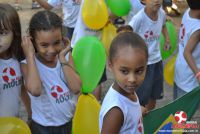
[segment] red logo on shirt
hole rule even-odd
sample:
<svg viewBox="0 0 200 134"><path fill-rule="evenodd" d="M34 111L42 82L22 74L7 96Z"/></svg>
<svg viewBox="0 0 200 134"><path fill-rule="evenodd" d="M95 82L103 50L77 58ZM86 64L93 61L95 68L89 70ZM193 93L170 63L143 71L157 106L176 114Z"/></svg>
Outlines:
<svg viewBox="0 0 200 134"><path fill-rule="evenodd" d="M144 35L145 39L147 39L153 37L153 31L146 31Z"/></svg>
<svg viewBox="0 0 200 134"><path fill-rule="evenodd" d="M51 95L55 98L57 99L57 97L58 99L60 95L63 91L63 89L59 86L55 85L57 86L53 86L51 89Z"/></svg>
<svg viewBox="0 0 200 134"><path fill-rule="evenodd" d="M185 28L183 24L181 24L180 33L181 37L180 35L180 38L183 39L185 35Z"/></svg>
<svg viewBox="0 0 200 134"><path fill-rule="evenodd" d="M3 69L3 73L2 77L4 81L4 82L8 83L14 80L15 80L16 73L14 69L10 67Z"/></svg>
<svg viewBox="0 0 200 134"><path fill-rule="evenodd" d="M159 40L159 35L154 33L152 32L154 31L146 31L144 35L144 38L145 42L151 42L157 40Z"/></svg>
<svg viewBox="0 0 200 134"><path fill-rule="evenodd" d="M60 86L56 85L54 85L51 89L51 94L53 98L55 98L56 103L58 103L59 104L65 102L63 101L68 101L71 97L69 92L68 91L64 91Z"/></svg>
<svg viewBox="0 0 200 134"><path fill-rule="evenodd" d="M138 122L138 130L141 134L143 131L142 119L140 118Z"/></svg>

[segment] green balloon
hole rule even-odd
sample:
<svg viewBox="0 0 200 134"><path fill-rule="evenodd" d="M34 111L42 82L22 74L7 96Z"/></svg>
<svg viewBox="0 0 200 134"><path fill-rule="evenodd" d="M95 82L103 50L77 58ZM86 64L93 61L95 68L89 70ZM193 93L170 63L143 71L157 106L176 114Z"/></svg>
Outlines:
<svg viewBox="0 0 200 134"><path fill-rule="evenodd" d="M129 0L106 0L106 2L108 6L113 14L120 17L123 16L127 15L131 9L131 4Z"/></svg>
<svg viewBox="0 0 200 134"><path fill-rule="evenodd" d="M161 55L163 60L167 59L170 55L172 55L175 50L176 50L177 44L177 33L175 28L172 22L168 21L166 23L167 32L168 30L169 39L171 47L169 51L164 51L164 46L165 40L163 34L161 34L160 39L160 47Z"/></svg>
<svg viewBox="0 0 200 134"><path fill-rule="evenodd" d="M78 41L73 49L72 54L76 71L78 72L82 81L82 93L90 93L94 90L98 83L99 82L104 70L106 62L106 54L103 45L100 40L93 36L86 36L78 40Z"/></svg>

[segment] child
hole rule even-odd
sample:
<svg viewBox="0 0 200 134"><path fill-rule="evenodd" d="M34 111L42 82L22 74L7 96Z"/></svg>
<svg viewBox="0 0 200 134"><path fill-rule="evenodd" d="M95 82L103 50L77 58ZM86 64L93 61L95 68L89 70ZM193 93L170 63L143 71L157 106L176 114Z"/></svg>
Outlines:
<svg viewBox="0 0 200 134"><path fill-rule="evenodd" d="M75 101L73 95L79 93L81 88L81 82L80 78L73 68L73 61L69 47L64 48L65 46L62 39L62 19L54 13L49 11L39 11L31 18L29 26L29 31L30 37L24 37L22 45L25 55L26 59L21 65L22 72L25 79L25 85L29 93L31 99L32 113L32 120L31 128L32 134L50 134L54 133L59 134L71 134L71 122L75 108ZM69 60L66 60L65 55L69 52Z"/></svg>
<svg viewBox="0 0 200 134"><path fill-rule="evenodd" d="M175 80L174 87L174 99L183 95L189 92L196 87L198 87L200 82L200 1L198 0L187 0L188 4L190 8L184 13L182 20L182 22L179 34L179 50L176 61L175 68L175 75L174 82Z"/></svg>
<svg viewBox="0 0 200 134"><path fill-rule="evenodd" d="M145 7L145 2L144 4L145 0L130 0L131 5L131 9L127 17L127 22L130 22L131 18L135 15L142 9Z"/></svg>
<svg viewBox="0 0 200 134"><path fill-rule="evenodd" d="M40 5L46 9L51 10L52 8L56 8L62 6L63 10L64 17L63 28L64 36L68 37L71 40L73 33L74 29L77 19L79 11L80 5L80 1L82 0L47 0L49 1L43 0L36 0Z"/></svg>
<svg viewBox="0 0 200 134"><path fill-rule="evenodd" d="M99 122L101 134L143 134L142 115L140 106L138 98L135 91L141 84L144 79L147 65L148 51L146 45L144 41L140 36L135 33L131 32L120 32L114 39L111 44L110 49L108 65L110 70L113 74L115 79L114 83L110 88L105 97L101 108L99 118Z"/></svg>
<svg viewBox="0 0 200 134"><path fill-rule="evenodd" d="M165 15L164 11L160 8L162 4L162 0L146 0L146 4L145 8L139 11L132 19L129 24L133 29L133 31L137 33L144 39L146 43L148 48L148 52L149 56L148 61L147 71L144 82L143 83L139 89L137 90L137 94L139 98L141 106L146 106L147 110L151 110L155 108L156 103L156 99L161 99L163 96L163 69L162 60L160 52L160 48L159 39L161 32L162 31L165 38L165 50L169 50L170 46L169 45L169 40L167 35L167 31L165 27Z"/></svg>
<svg viewBox="0 0 200 134"><path fill-rule="evenodd" d="M0 3L0 117L5 116L13 116L18 117L19 115L19 109L20 93L28 113L28 116L30 116L30 110L29 99L27 93L24 88L23 83L22 75L20 69L19 61L23 60L24 56L23 51L21 47L21 29L19 17L16 11L12 6L8 4Z"/></svg>

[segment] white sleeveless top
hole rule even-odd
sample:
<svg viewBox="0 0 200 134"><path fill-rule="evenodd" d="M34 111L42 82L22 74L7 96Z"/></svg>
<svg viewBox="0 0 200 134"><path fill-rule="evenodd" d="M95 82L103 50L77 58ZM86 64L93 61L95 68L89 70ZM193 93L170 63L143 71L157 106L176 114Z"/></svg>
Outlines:
<svg viewBox="0 0 200 134"><path fill-rule="evenodd" d="M123 125L120 130L119 134L142 134L144 133L143 129L142 114L141 109L138 98L137 101L138 102L134 102L122 95L112 88L112 86L111 86L104 99L101 108L99 118L100 131L101 131L103 123L103 120L108 111L114 107L118 107L123 113L124 117L124 121Z"/></svg>
<svg viewBox="0 0 200 134"><path fill-rule="evenodd" d="M178 43L179 50L176 61L175 68L175 78L174 78L176 85L186 92L190 92L194 88L199 86L199 84L196 78L195 79L195 74L194 74L189 66L186 61L183 54L186 46L191 36L195 31L200 30L200 19L195 19L190 17L189 14L189 8L183 15L181 27L179 33L179 45ZM198 68L200 69L200 42L199 42L194 50L192 54L194 59L195 59L195 63L196 63Z"/></svg>
<svg viewBox="0 0 200 134"><path fill-rule="evenodd" d="M20 69L19 62L15 59L11 58L7 60L0 59L0 117L3 116L19 116L19 102L21 94L22 76Z"/></svg>
<svg viewBox="0 0 200 134"><path fill-rule="evenodd" d="M46 66L40 62L36 57L35 59L37 68L38 68L39 73L42 84L43 89L41 95L38 97L33 96L29 94L31 101L32 115L32 119L36 122L44 126L59 126L64 124L72 119L75 109L75 105L76 99L75 97L70 91L65 83L63 72L59 60L55 68L51 68ZM26 63L26 60L22 62Z"/></svg>

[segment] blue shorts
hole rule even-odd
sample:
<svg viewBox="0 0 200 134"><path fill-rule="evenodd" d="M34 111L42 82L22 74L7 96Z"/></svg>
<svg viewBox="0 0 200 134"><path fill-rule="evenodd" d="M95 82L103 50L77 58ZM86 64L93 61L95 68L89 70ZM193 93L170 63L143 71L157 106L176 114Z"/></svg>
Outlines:
<svg viewBox="0 0 200 134"><path fill-rule="evenodd" d="M31 131L32 134L71 134L72 125L72 121L69 122L63 125L59 126L43 126L39 124L32 120L31 123L30 127Z"/></svg>
<svg viewBox="0 0 200 134"><path fill-rule="evenodd" d="M137 94L141 105L143 106L147 105L149 100L151 99L155 100L164 98L163 97L163 66L162 61L160 61L154 64L151 64L147 66L147 69L146 73L145 78L142 84L137 90L136 92Z"/></svg>

